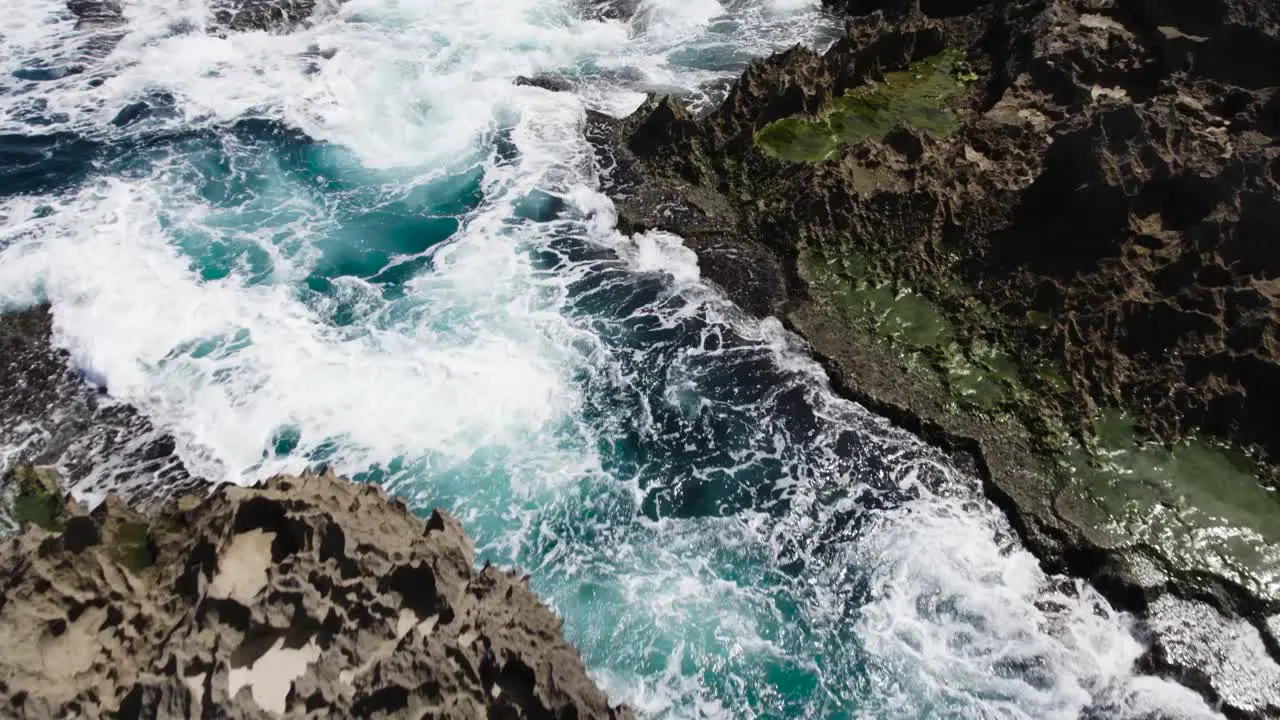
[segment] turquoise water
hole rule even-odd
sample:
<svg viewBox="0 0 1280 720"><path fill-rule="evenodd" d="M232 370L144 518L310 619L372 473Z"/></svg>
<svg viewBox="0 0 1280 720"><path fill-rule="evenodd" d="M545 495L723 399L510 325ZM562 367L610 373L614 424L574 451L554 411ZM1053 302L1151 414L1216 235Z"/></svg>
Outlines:
<svg viewBox="0 0 1280 720"><path fill-rule="evenodd" d="M777 323L746 318L699 278L693 255L672 235L620 236L582 128L585 108L626 113L651 89L677 90L694 107L711 103L747 59L796 42L824 43L836 24L807 2L650 2L632 23L584 21L574 4L542 0L352 0L294 35L203 35L207 7L148 0L129 3L127 33L72 76L29 71L79 57L89 39L53 0L23 5L0 39L5 88L0 95L0 303L53 302L58 338L77 362L175 436L188 467L218 481L245 482L319 462L403 496L418 512L442 504L462 517L487 559L524 568L612 697L654 718L1050 718L1201 717L1208 711L1184 689L1131 672L1142 649L1126 619L1075 582L1044 576L976 486L935 451L829 391L824 374ZM514 77L541 71L574 79L571 94L512 86ZM111 488L109 477L87 477L76 489L90 499Z"/></svg>

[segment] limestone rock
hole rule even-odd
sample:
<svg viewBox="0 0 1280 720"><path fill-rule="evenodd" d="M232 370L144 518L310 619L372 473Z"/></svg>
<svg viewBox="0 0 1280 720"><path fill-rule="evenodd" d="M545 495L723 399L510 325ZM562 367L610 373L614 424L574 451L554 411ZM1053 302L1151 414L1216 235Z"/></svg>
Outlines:
<svg viewBox="0 0 1280 720"><path fill-rule="evenodd" d="M123 718L256 717L630 718L628 709L611 707L561 633L561 623L516 574L490 566L476 572L473 547L457 520L438 510L424 522L373 487L352 484L328 474L277 477L254 489L223 485L206 498L186 495L149 517L138 514L113 496L89 514L75 514L55 533L32 526L0 545L0 575L6 578L0 600L0 693L7 711L26 718L117 715Z"/></svg>

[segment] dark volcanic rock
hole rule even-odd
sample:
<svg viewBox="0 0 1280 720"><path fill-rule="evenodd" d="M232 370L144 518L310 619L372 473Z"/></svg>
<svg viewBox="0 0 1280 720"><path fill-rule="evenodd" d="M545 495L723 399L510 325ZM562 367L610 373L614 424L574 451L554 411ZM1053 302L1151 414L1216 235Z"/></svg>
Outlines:
<svg viewBox="0 0 1280 720"><path fill-rule="evenodd" d="M236 32L264 30L271 32L287 32L302 24L314 13L317 7L317 0L227 0L214 8L215 26Z"/></svg>
<svg viewBox="0 0 1280 720"><path fill-rule="evenodd" d="M582 14L589 19L629 21L634 17L642 4L642 0L582 0Z"/></svg>
<svg viewBox="0 0 1280 720"><path fill-rule="evenodd" d="M541 88L553 92L563 92L572 90L573 86L572 82L565 78L557 76L545 74L539 74L531 77L525 76L518 76L513 83L517 86L528 86Z"/></svg>
<svg viewBox="0 0 1280 720"><path fill-rule="evenodd" d="M325 5L325 1L309 0L220 0L212 6L213 30L240 32L256 30L264 30L272 32L287 32L302 24L316 11L318 5ZM113 28L124 24L123 8L119 0L68 0L67 7L77 17L77 29L92 29Z"/></svg>
<svg viewBox="0 0 1280 720"><path fill-rule="evenodd" d="M91 386L69 366L68 354L51 346L52 318L47 305L20 312L0 315L0 447L17 450L5 458L4 473L20 463L58 467L69 486L81 493L92 494L113 491L143 507L161 503L168 497L206 486L204 481L191 475L175 452L175 440L129 406L110 399L105 393Z"/></svg>
<svg viewBox="0 0 1280 720"><path fill-rule="evenodd" d="M0 571L6 579L0 599L0 689L9 712L21 717L288 717L630 718L627 708L613 708L587 675L576 651L562 638L561 623L516 574L488 566L476 572L473 545L456 520L437 510L425 523L376 489L325 475L304 474L299 477L278 477L257 488L222 486L207 498L184 496L150 517L138 515L112 497L90 514L73 516L57 534L33 528L0 546Z"/></svg>
<svg viewBox="0 0 1280 720"><path fill-rule="evenodd" d="M1048 467L1063 437L1090 438L1098 411L1119 407L1135 417L1143 437L1170 443L1203 434L1252 449L1271 483L1280 475L1280 185L1280 4L1229 0L1187 4L1125 0L844 0L830 4L851 15L845 36L823 55L799 47L752 64L717 111L692 119L671 101L652 100L626 120L592 117L591 131L623 231L666 230L687 237L706 276L752 313L777 315L810 342L840 391L947 449L974 458L989 492L1047 568L1087 576L1116 604L1139 613L1161 599L1202 602L1229 622L1257 629L1270 663L1280 659L1275 633L1280 599L1210 572L1190 571L1172 554L1111 532ZM1022 368L1054 368L1055 383L1025 369L1018 375L1025 392L976 411L959 402L947 379L908 372L890 350L849 321L815 282L807 257L838 264L851 255L866 261L865 276L922 294L948 319L958 348L1003 347ZM963 50L977 79L966 86L955 133L940 138L907 128L841 146L823 163L788 163L757 148L753 134L777 118L820 113L832 97L945 49ZM1222 691L1240 685L1220 676L1192 684L1236 717L1266 717L1266 693ZM1156 670L1186 679L1185 665L1196 653L1152 656ZM1207 672L1241 672L1229 662ZM1176 648L1176 638L1159 639L1156 647Z"/></svg>
<svg viewBox="0 0 1280 720"><path fill-rule="evenodd" d="M93 29L114 27L124 22L122 7L117 0L68 0L67 7L77 17L77 29Z"/></svg>

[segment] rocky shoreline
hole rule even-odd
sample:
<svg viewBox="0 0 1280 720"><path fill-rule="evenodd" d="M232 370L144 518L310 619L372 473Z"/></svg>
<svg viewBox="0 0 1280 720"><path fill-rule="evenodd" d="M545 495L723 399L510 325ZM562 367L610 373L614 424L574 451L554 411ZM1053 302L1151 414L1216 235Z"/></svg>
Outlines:
<svg viewBox="0 0 1280 720"><path fill-rule="evenodd" d="M1151 646L1140 668L1192 686L1230 718L1280 718L1280 248L1280 12L1274 4L1216 0L1185 6L1133 0L832 0L831 9L847 18L846 34L825 54L797 48L752 64L718 109L696 118L671 99L655 97L622 121L592 113L588 128L623 232L673 231L698 254L701 271L749 313L776 317L808 342L838 391L945 449L977 476L1047 571L1087 577L1113 604L1140 617ZM16 451L0 491L27 529L0 548L7 584L0 597L0 636L13 651L0 662L0 692L21 717L116 713L124 717L291 714L356 716L399 711L462 717L629 717L593 685L554 617L514 574L473 567L473 549L455 520L438 511L425 523L377 492L324 474L275 479L260 488L210 488L181 464L173 438L74 371L66 353L53 348L48 307L0 316L0 445ZM316 2L220 3L206 32L286 31L308 21ZM89 56L118 39L119 3L79 0L67 6L80 25L104 34ZM77 495L107 499L91 512L64 500L52 466L75 478ZM639 3L583 1L584 14L625 20ZM552 77L520 80L555 92L568 86Z"/></svg>
<svg viewBox="0 0 1280 720"><path fill-rule="evenodd" d="M425 716L448 718L630 718L626 707L613 707L588 676L576 650L563 639L560 621L515 573L487 565L476 572L473 546L456 520L438 509L425 522L375 487L350 483L331 474L276 477L255 488L221 485L209 495L191 493L144 517L112 495L88 514L72 503L0 546L0 567L6 580L0 599L0 638L7 649L0 659L0 694L17 717L322 717Z"/></svg>
<svg viewBox="0 0 1280 720"><path fill-rule="evenodd" d="M1088 577L1114 604L1144 617L1153 642L1147 669L1188 683L1232 717L1280 717L1280 499L1276 493L1280 444L1280 196L1280 10L1266 4L1218 0L1183 9L1137 0L854 0L836 9L848 16L846 34L824 55L799 47L752 64L716 111L694 118L669 98L652 98L627 119L591 114L588 126L622 232L672 231L697 253L702 273L749 313L775 316L810 343L838 391L946 449L974 471L1047 570Z"/></svg>
<svg viewBox="0 0 1280 720"><path fill-rule="evenodd" d="M611 707L562 633L561 622L529 588L526 577L491 566L476 570L473 544L457 521L438 509L425 521L373 486L355 484L327 473L274 478L257 487L216 486L188 472L175 452L175 441L130 407L112 400L73 370L67 353L53 348L51 312L44 306L0 316L0 446L9 451L0 485L8 537L0 541L0 645L0 704L6 717L361 717L630 718L627 707ZM67 491L100 501L92 511L73 501Z"/></svg>
<svg viewBox="0 0 1280 720"><path fill-rule="evenodd" d="M62 468L65 477L76 478L75 492L81 497L101 498L108 490L142 511L159 505L175 496L208 488L206 481L191 474L178 456L175 437L160 430L134 408L109 397L104 386L75 370L69 353L52 345L53 319L48 304L25 310L0 314L0 447L13 456L1 458L2 468L12 468L21 463ZM0 531L16 529L0 514ZM9 483L0 488L11 495L13 489Z"/></svg>

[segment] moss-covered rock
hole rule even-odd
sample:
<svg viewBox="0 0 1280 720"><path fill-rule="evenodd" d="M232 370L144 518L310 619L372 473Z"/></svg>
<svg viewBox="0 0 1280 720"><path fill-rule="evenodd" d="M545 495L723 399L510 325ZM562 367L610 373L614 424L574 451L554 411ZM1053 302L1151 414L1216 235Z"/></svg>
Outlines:
<svg viewBox="0 0 1280 720"><path fill-rule="evenodd" d="M1095 522L1126 544L1144 544L1158 547L1176 569L1190 573L1212 573L1228 579L1266 600L1280 601L1280 494L1260 486L1254 461L1236 448L1201 438L1189 438L1168 446L1140 440L1131 417L1113 409L1099 415L1086 445L1068 448L1061 456L1067 482L1065 494Z"/></svg>
<svg viewBox="0 0 1280 720"><path fill-rule="evenodd" d="M947 50L910 65L906 70L887 73L882 80L857 87L834 99L815 117L798 116L779 119L766 125L755 134L755 144L765 152L780 159L798 162L819 162L829 158L838 146L867 138L882 139L896 127L906 126L944 137L959 128L958 102L964 93L964 82L974 76L964 63L964 53L952 50Z"/></svg>
<svg viewBox="0 0 1280 720"><path fill-rule="evenodd" d="M867 258L857 251L842 248L834 253L829 249L805 249L800 252L798 269L815 300L831 307L856 331L864 332L887 343L908 370L934 374L958 409L986 413L1015 410L1021 402L1030 400L1023 380L1024 370L1010 354L994 343L961 336L954 321L925 295L876 274Z"/></svg>
<svg viewBox="0 0 1280 720"><path fill-rule="evenodd" d="M1269 575L1280 530L1276 493L1280 491L1280 304L1274 284L1280 269L1280 160L1277 156L1279 64L1257 61L1280 55L1280 10L1242 0L1223 0L1220 16L1189 16L1167 3L1132 13L1089 14L1078 3L1014 1L957 5L938 15L920 3L850 3L845 35L822 55L798 48L752 63L719 109L696 121L646 108L594 134L616 166L612 188L624 231L663 229L687 238L709 277L751 313L775 315L806 339L839 392L970 462L988 494L1047 570L1088 577L1115 605L1143 616L1156 600L1205 602L1233 622L1253 622L1272 650L1280 645L1280 597ZM1153 651L1149 667L1184 678L1203 672L1211 681L1191 684L1234 717L1277 717L1239 688L1255 679L1249 664L1189 665ZM1109 429L1091 423L1100 408L1121 407L1136 420L1137 433L1108 445ZM952 73L919 72L947 46L963 50L972 64ZM710 172L687 172L688 148L697 148ZM636 150L636 127L651 138L674 138ZM865 83L885 68L908 68L878 84ZM751 258L724 272L722 257ZM1213 438L1248 451L1251 464ZM1179 638L1156 632L1156 648ZM756 247L770 250L774 262L760 262Z"/></svg>
<svg viewBox="0 0 1280 720"><path fill-rule="evenodd" d="M59 530L65 519L65 504L59 488L59 477L57 471L53 468L28 464L20 464L11 471L10 483L14 490L12 512L14 518L20 526L33 524L46 530Z"/></svg>
<svg viewBox="0 0 1280 720"><path fill-rule="evenodd" d="M107 543L112 558L128 569L136 574L152 566L154 562L154 554L151 546L150 533L147 524L140 522L126 522L117 526Z"/></svg>

